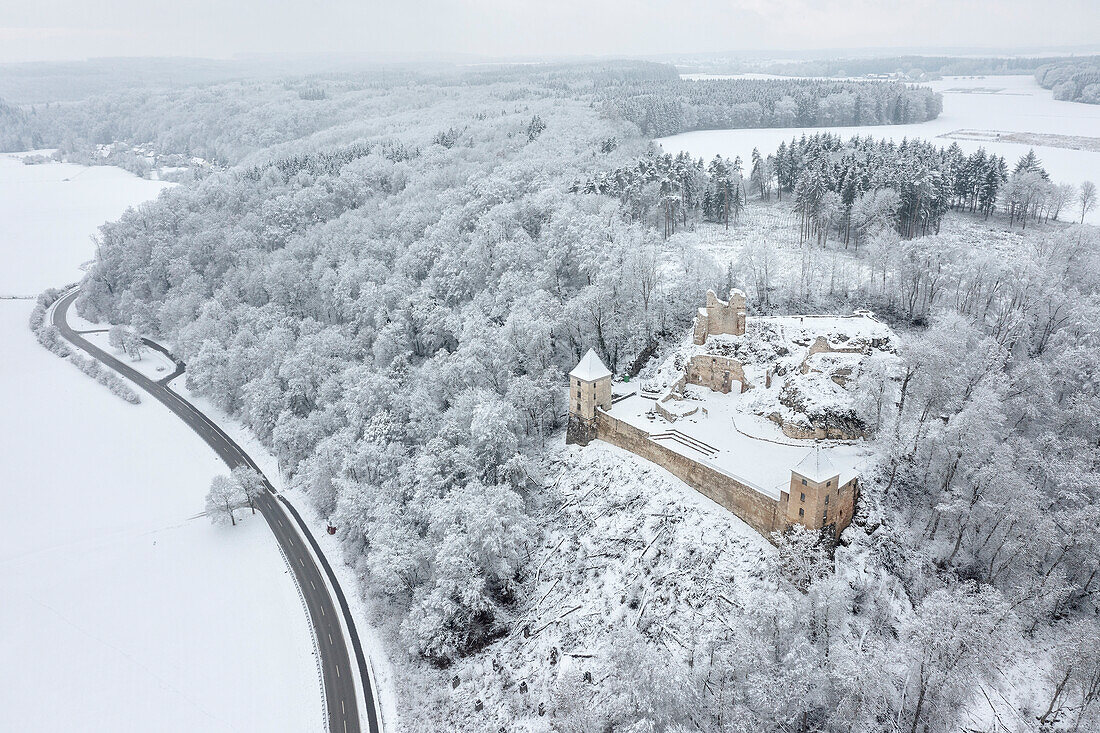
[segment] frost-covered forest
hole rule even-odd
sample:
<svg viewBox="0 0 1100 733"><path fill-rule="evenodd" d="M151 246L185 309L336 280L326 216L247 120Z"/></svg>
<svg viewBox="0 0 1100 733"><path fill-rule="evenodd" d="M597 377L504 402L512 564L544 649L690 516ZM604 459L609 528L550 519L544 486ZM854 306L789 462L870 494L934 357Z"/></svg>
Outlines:
<svg viewBox="0 0 1100 733"><path fill-rule="evenodd" d="M803 92L825 108L857 95L837 85L678 86L620 66L473 71L467 76L377 82L346 77L225 84L75 103L26 128L74 153L121 139L219 163L102 229L78 306L81 314L165 338L188 366L187 384L248 425L274 451L285 474L333 524L401 671L404 730L819 731L1095 730L1100 724L1100 624L1096 619L1100 404L1100 235L1094 227L1068 224L1088 201L1085 191L1051 182L1033 154L1014 161L929 144L811 136L742 161L659 154L648 138L658 129L618 107L669 86L693 91L660 96L695 125L708 116L694 90L714 89L715 109L776 105ZM563 447L564 373L592 346L615 372L645 373L647 358L681 336L707 289L745 288L756 313L876 311L900 332L902 367L854 384L861 421L873 432L878 462L865 468L862 506L836 551L802 531L777 538L775 548L620 452ZM939 112L931 92L881 85L886 104L866 120L917 119ZM750 234L757 211L773 215L775 237Z"/></svg>
<svg viewBox="0 0 1100 733"><path fill-rule="evenodd" d="M1044 88L1051 89L1055 99L1093 104L1100 104L1100 58L1092 57L1078 60L1060 60L1039 67L1035 73L1036 81Z"/></svg>
<svg viewBox="0 0 1100 733"><path fill-rule="evenodd" d="M60 147L71 159L96 163L95 147L120 141L148 143L157 151L196 156L218 165L234 164L250 152L309 135L335 123L352 120L355 106L349 106L347 94L365 90L384 91L393 104L425 104L420 95L430 96L446 89L452 94L467 84L538 84L543 98L581 99L638 125L644 134L654 137L697 129L919 123L937 117L942 108L941 96L928 89L901 84L807 80L770 81L727 79L698 82L681 80L672 65L638 62L621 62L601 65L495 66L459 74L453 67L426 72L403 69L339 76L319 82L315 77L277 83L256 81L191 87L166 92L136 89L95 96L79 104L30 105L26 110L0 103L0 118L5 122L0 138L0 151Z"/></svg>
<svg viewBox="0 0 1100 733"><path fill-rule="evenodd" d="M624 117L638 125L644 134L659 137L692 130L709 129L806 126L812 127L905 124L922 122L936 118L942 110L941 96L925 87L908 86L899 83L838 81L807 79L760 80L752 79L713 79L690 81L674 80L652 80L631 85L615 91L615 105Z"/></svg>

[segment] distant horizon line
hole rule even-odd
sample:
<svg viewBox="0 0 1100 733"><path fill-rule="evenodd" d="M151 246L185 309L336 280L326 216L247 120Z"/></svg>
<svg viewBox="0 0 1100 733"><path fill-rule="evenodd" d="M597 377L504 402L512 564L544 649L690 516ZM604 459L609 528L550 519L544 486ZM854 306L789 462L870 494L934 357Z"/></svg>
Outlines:
<svg viewBox="0 0 1100 733"><path fill-rule="evenodd" d="M1049 56L1069 57L1100 55L1100 43L1051 46L877 46L855 47L845 46L795 49L787 48L743 48L735 50L644 53L624 52L620 53L491 55L456 52L411 55L340 52L241 52L226 56L176 55L150 55L146 54L90 56L67 58L47 58L0 61L0 66L72 64L111 61L126 62L156 60L209 62L230 64L270 61L291 62L310 62L327 61L341 63L384 64L480 64L555 63L575 61L592 61L629 60L674 62L680 60L723 62L740 61L820 61L853 58L865 59L896 56L980 58L1019 58Z"/></svg>

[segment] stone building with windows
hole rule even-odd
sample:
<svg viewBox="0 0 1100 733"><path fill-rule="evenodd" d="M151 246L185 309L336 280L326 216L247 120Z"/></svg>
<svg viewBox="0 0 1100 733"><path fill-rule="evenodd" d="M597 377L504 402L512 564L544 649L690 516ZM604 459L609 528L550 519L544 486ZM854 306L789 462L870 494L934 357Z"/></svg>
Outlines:
<svg viewBox="0 0 1100 733"><path fill-rule="evenodd" d="M597 436L596 409L610 410L612 403L612 373L603 363L591 348L569 374L570 388L569 402L570 406L567 428L567 443L586 444Z"/></svg>
<svg viewBox="0 0 1100 733"><path fill-rule="evenodd" d="M766 536L795 524L839 535L853 519L859 494L858 468L869 456L857 418L845 413L849 382L860 379L862 360L892 355L890 329L865 312L849 316L799 316L747 318L744 293L734 290L726 302L708 291L706 307L699 309L689 340L640 381L613 385L612 373L591 349L570 374L570 406L567 443L585 445L596 439L616 445L659 465L733 513ZM795 408L783 405L789 397Z"/></svg>

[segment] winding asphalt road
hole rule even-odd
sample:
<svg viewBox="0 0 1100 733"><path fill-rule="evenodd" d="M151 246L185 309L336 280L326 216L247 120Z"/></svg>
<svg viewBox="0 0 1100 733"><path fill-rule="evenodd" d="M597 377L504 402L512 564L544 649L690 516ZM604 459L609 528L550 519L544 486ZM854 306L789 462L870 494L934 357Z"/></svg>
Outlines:
<svg viewBox="0 0 1100 733"><path fill-rule="evenodd" d="M330 733L357 733L361 730L354 679L348 649L335 605L321 573L301 536L306 536L320 560L336 594L350 636L363 688L369 733L380 733L381 729L367 665L360 641L344 595L330 566L299 514L283 497L277 495L265 476L266 491L256 503L290 564L309 613L320 657ZM69 326L66 319L67 310L78 294L77 289L57 301L52 321L64 338L139 386L162 403L204 439L231 469L243 465L260 471L252 459L212 421L167 386L170 378L154 381L92 344ZM183 370L183 364L177 361L176 375ZM292 523L297 523L302 535L292 527Z"/></svg>

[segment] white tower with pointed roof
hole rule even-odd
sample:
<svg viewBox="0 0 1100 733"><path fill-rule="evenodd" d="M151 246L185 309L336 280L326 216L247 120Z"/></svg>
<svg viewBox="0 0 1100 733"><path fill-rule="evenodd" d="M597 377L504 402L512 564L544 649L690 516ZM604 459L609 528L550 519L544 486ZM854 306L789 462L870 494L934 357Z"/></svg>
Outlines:
<svg viewBox="0 0 1100 733"><path fill-rule="evenodd" d="M604 364L594 350L590 349L570 373L570 404L567 442L585 445L596 436L597 408L607 410L611 408L612 398L611 383L612 373Z"/></svg>

